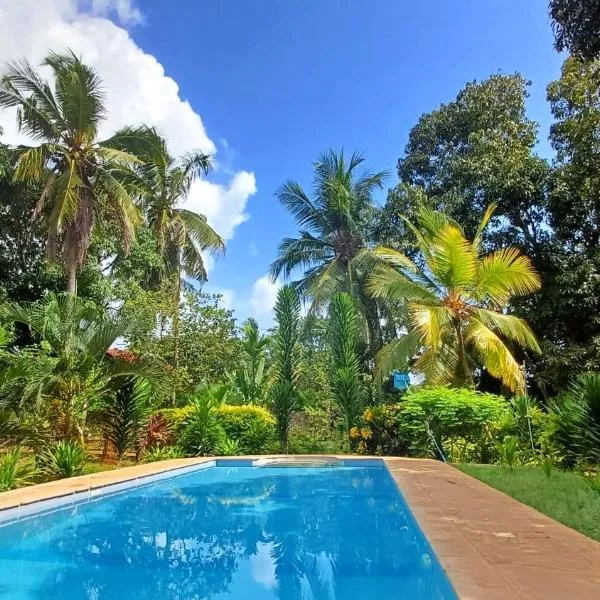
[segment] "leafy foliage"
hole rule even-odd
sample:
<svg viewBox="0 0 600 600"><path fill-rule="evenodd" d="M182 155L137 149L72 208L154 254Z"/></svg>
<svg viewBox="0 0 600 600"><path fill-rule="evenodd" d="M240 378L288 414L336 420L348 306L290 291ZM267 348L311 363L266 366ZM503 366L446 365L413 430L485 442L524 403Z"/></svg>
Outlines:
<svg viewBox="0 0 600 600"><path fill-rule="evenodd" d="M600 463L600 374L587 374L582 376L571 387L568 392L552 401L550 405L550 415L552 426L550 437L552 441L563 455L567 464L571 466L578 462L587 463Z"/></svg>
<svg viewBox="0 0 600 600"><path fill-rule="evenodd" d="M567 51L574 56L587 60L600 57L600 15L597 4L594 0L549 0L549 10L555 37L555 48L560 52Z"/></svg>
<svg viewBox="0 0 600 600"><path fill-rule="evenodd" d="M156 446L143 453L142 457L144 462L148 463L181 458L185 456L184 452L176 446Z"/></svg>
<svg viewBox="0 0 600 600"><path fill-rule="evenodd" d="M364 391L361 380L359 365L356 349L358 333L357 317L352 299L348 294L340 293L333 297L329 309L329 338L332 355L331 375L330 377L332 394L341 409L344 419L344 428L348 436L351 429L355 424L362 410L364 401Z"/></svg>
<svg viewBox="0 0 600 600"><path fill-rule="evenodd" d="M455 388L437 387L410 390L399 405L367 408L363 416L364 423L352 431L353 437L359 441L359 451L374 453L408 454L415 456L434 456L438 458L441 450L447 457L457 450L456 442L470 444L469 454L479 462L490 462L494 453L494 440L510 432L513 427L510 405L504 398L490 394Z"/></svg>
<svg viewBox="0 0 600 600"><path fill-rule="evenodd" d="M189 456L204 456L218 454L220 449L226 438L225 432L219 421L216 413L217 403L214 396L205 393L197 395L192 401L179 442L182 449Z"/></svg>
<svg viewBox="0 0 600 600"><path fill-rule="evenodd" d="M252 319L248 319L242 328L243 337L241 345L241 363L229 376L230 381L235 390L240 394L245 404L260 403L263 399L265 380L266 349L270 340L265 336L261 336L257 322Z"/></svg>
<svg viewBox="0 0 600 600"><path fill-rule="evenodd" d="M42 470L46 476L52 479L68 478L82 474L87 457L85 450L78 443L66 440L58 441L53 447L43 452L38 458Z"/></svg>
<svg viewBox="0 0 600 600"><path fill-rule="evenodd" d="M366 172L359 175L358 170L364 162L364 158L356 152L348 160L343 151L338 153L330 151L320 156L314 166L314 197L310 198L296 181L287 181L277 192L280 203L296 220L300 229L300 237L283 239L279 245L278 258L270 265L270 274L274 280L281 276L288 277L302 269L304 274L293 285L301 295L312 300L313 309L329 302L335 293L348 292L356 301L367 328L369 344L373 355L381 346L380 311L375 302L364 293L363 288L365 273L354 261L359 252L366 247L372 236L372 223L375 213L372 195L383 183L387 174L383 172Z"/></svg>
<svg viewBox="0 0 600 600"><path fill-rule="evenodd" d="M110 219L120 231L120 239L125 250L130 246L142 217L132 198L134 190L129 184L132 166L138 161L135 156L115 148L115 137L103 142L97 140L98 130L106 114L104 97L99 76L72 53L60 54L50 53L41 64L52 70L55 82L54 88L44 81L26 60L10 62L7 74L0 81L0 108L18 107L18 128L40 145L20 148L15 177L17 182L40 182L44 186L33 215L39 215L47 211L48 238L47 249L50 257L60 256L67 270L67 291L76 293L76 272L85 262L96 218Z"/></svg>
<svg viewBox="0 0 600 600"><path fill-rule="evenodd" d="M131 381L126 381L108 398L103 413L103 428L105 437L111 444L119 461L129 451L135 450L138 456L140 449L141 437L146 415L150 409L152 390L147 380L139 379Z"/></svg>
<svg viewBox="0 0 600 600"><path fill-rule="evenodd" d="M234 406L221 405L216 411L218 422L224 430L229 440L238 443L239 450L251 454L261 454L267 451L275 438L275 418L265 409L254 405Z"/></svg>
<svg viewBox="0 0 600 600"><path fill-rule="evenodd" d="M299 356L300 322L300 301L297 293L292 286L284 286L279 290L274 310L277 324L277 329L273 337L273 364L274 382L270 389L269 398L270 409L276 420L277 431L281 448L285 453L288 449L288 437L293 415L299 405L299 399L298 380L300 372Z"/></svg>
<svg viewBox="0 0 600 600"><path fill-rule="evenodd" d="M36 474L36 470L34 464L26 460L22 455L22 451L20 447L15 447L0 456L0 492L6 491L29 484L33 479Z"/></svg>
<svg viewBox="0 0 600 600"><path fill-rule="evenodd" d="M6 375L7 394L15 396L18 404L25 404L51 415L52 428L56 437L70 439L78 438L83 444L89 412L102 410L102 401L117 382L123 382L125 378L143 378L154 386L155 392L159 393L164 379L161 367L153 359L117 353L110 357L107 353L118 338L126 337L136 328L137 318L133 315L126 316L119 312L112 314L68 293L60 295L49 294L43 301L33 303L11 304L5 312L10 319L28 326L32 334L42 342L43 346L34 360L27 354L16 355Z"/></svg>

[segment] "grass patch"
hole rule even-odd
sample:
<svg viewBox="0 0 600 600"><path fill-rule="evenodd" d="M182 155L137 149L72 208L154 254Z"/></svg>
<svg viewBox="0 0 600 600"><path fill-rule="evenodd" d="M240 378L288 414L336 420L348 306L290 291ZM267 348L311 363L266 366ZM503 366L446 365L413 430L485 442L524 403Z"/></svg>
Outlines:
<svg viewBox="0 0 600 600"><path fill-rule="evenodd" d="M600 495L576 473L554 470L549 478L539 467L516 467L511 471L507 468L491 465L457 464L457 468L466 473L549 516L554 519L600 542Z"/></svg>

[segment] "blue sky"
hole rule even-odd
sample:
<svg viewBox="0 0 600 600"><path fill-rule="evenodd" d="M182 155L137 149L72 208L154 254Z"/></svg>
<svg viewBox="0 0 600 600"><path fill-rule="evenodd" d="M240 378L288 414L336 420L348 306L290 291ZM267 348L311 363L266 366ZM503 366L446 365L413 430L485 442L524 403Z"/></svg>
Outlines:
<svg viewBox="0 0 600 600"><path fill-rule="evenodd" d="M546 0L427 0L419 3L398 0L278 2L268 0L211 3L179 0L176 10L164 11L164 2L156 1L143 5L147 23L132 30L135 41L161 61L167 72L180 84L182 94L200 113L212 139L226 138L230 148L229 159L237 166L254 171L258 190L246 205L250 218L236 230L225 257L216 264L209 286L234 290L235 300L243 304L256 279L264 275L282 237L296 232L293 222L280 207L273 193L286 178L293 178L310 187L312 162L321 151L331 148L359 149L364 153L371 168L391 170L390 185L396 182L394 166L419 115L451 99L468 80L483 78L494 72L519 72L533 81L528 114L542 124L541 136L546 137L549 115L545 99L545 85L559 74L561 59L553 50ZM543 139L541 152L549 152Z"/></svg>
<svg viewBox="0 0 600 600"><path fill-rule="evenodd" d="M542 124L540 152L549 154L546 138L550 115L545 100L545 85L559 74L561 57L553 51L551 30L547 15L547 0L317 0L221 0L217 2L182 0L168 3L161 0L49 0L43 5L27 0L36 10L19 9L9 0L0 0L0 7L8 11L0 28L0 59L19 48L35 57L43 55L49 45L70 44L99 69L114 96L113 111L124 120L155 119L169 130L175 120L179 137L188 133L187 146L198 137L200 147L216 148L219 170L211 179L226 186L242 171L245 177L244 201L230 212L248 215L245 223L230 226L227 255L212 267L206 290L224 290L242 319L263 305L259 319L267 326L274 289L254 285L265 274L281 237L295 234L295 225L279 206L273 192L289 177L311 187L311 164L321 152L331 148L363 151L371 169L390 169L389 186L396 183L395 164L403 150L409 131L420 115L453 98L468 80L484 78L492 73L518 71L533 81L528 115ZM189 101L192 110L179 102L160 104L161 95L177 95L163 74L177 82L179 98ZM227 219L229 195L213 188L216 203L221 203L220 222ZM166 89L156 94L146 81L161 81ZM141 97L122 114L118 113L136 92ZM168 110L179 110L183 116L160 114Z"/></svg>

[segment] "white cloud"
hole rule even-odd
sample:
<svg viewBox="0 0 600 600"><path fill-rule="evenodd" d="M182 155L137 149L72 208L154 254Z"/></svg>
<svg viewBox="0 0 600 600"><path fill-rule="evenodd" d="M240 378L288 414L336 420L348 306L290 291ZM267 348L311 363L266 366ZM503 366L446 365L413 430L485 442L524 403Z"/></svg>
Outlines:
<svg viewBox="0 0 600 600"><path fill-rule="evenodd" d="M172 153L179 154L194 149L210 153L216 152L216 146L207 133L201 118L186 100L180 97L177 83L166 75L163 67L156 58L138 47L125 29L115 24L107 17L116 16L120 22L130 24L139 21L143 16L130 0L0 0L0 62L24 57L37 66L50 49L60 51L70 48L98 71L105 85L108 118L102 127L101 136L107 136L124 125L145 123L156 126L168 140ZM204 212L212 226L226 239L231 239L237 226L244 222L248 217L245 211L247 200L256 190L255 174L245 171L232 174L228 183L218 184L203 180L195 183L191 191L188 208ZM15 111L1 111L0 126L4 131L3 141L10 143L24 142L23 137L17 133Z"/></svg>
<svg viewBox="0 0 600 600"><path fill-rule="evenodd" d="M134 6L132 0L91 0L91 9L94 14L102 16L109 15L114 12L120 22L126 25L134 25L140 23L143 19L141 11Z"/></svg>
<svg viewBox="0 0 600 600"><path fill-rule="evenodd" d="M252 288L250 302L255 314L260 315L269 315L274 307L277 298L277 294L282 285L279 281L273 282L269 279L269 276L263 276L255 281Z"/></svg>
<svg viewBox="0 0 600 600"><path fill-rule="evenodd" d="M248 216L244 211L248 198L256 193L256 183L254 174L246 171L240 171L234 175L227 185L218 184L205 180L200 180L195 183L185 203L185 207L206 215L208 222L226 241L231 238L236 227L247 220Z"/></svg>

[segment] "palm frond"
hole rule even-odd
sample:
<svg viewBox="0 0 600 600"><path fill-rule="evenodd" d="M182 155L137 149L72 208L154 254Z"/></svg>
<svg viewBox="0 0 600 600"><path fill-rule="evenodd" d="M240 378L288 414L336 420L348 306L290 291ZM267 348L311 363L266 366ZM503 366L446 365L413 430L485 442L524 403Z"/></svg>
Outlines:
<svg viewBox="0 0 600 600"><path fill-rule="evenodd" d="M500 380L507 388L516 393L523 393L525 389L525 383L524 372L502 340L490 329L480 321L472 319L465 331L465 340L472 345L488 371L494 377Z"/></svg>
<svg viewBox="0 0 600 600"><path fill-rule="evenodd" d="M516 248L505 248L496 251L484 257L478 264L475 286L475 292L479 300L488 301L498 306L504 306L510 298L533 293L541 287L541 281L529 258L525 256Z"/></svg>
<svg viewBox="0 0 600 600"><path fill-rule="evenodd" d="M540 353L541 350L534 334L527 323L522 319L516 316L501 313L481 308L475 309L475 317L486 327L494 331L507 339L514 341L522 347Z"/></svg>
<svg viewBox="0 0 600 600"><path fill-rule="evenodd" d="M420 345L419 337L413 333L407 333L398 338L393 340L383 347L377 354L376 359L375 379L380 383L390 372L396 369L407 370Z"/></svg>
<svg viewBox="0 0 600 600"><path fill-rule="evenodd" d="M437 279L448 289L460 290L473 284L477 268L477 257L470 242L465 237L462 231L450 223L437 230L430 243L430 256L426 259L429 267Z"/></svg>

